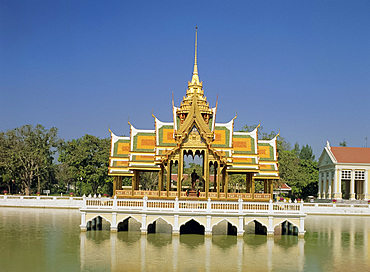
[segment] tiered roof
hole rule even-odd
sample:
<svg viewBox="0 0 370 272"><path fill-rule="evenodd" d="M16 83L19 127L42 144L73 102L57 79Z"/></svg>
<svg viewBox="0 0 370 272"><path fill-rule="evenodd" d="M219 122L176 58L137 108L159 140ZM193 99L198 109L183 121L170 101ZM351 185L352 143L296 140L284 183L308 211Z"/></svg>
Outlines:
<svg viewBox="0 0 370 272"><path fill-rule="evenodd" d="M165 162L180 149L187 146L191 146L192 141L200 141L218 161L227 166L227 172L254 172L256 177L267 178L278 178L278 171L276 145L276 137L270 140L258 140L258 130L259 126L250 132L234 132L234 123L236 116L227 123L216 123L217 101L215 107L211 109L204 94L203 84L199 79L197 61L197 33L196 31L194 67L191 81L188 84L188 88L179 108L173 105L173 122L162 122L153 115L155 122L155 130L139 130L130 124L130 137L119 137L111 132L112 141L109 174L114 175L132 175L132 170L159 170L161 163Z"/></svg>

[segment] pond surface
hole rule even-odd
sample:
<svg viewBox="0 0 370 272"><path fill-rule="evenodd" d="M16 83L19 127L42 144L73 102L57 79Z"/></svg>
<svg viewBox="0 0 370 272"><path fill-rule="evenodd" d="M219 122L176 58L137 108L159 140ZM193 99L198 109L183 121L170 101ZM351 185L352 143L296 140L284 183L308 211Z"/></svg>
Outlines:
<svg viewBox="0 0 370 272"><path fill-rule="evenodd" d="M80 214L77 210L10 208L0 208L0 271L370 271L370 217L350 216L308 216L305 221L306 234L303 240L295 236L277 235L273 238L247 233L241 239L235 236L217 235L206 237L199 235L190 235L173 236L165 231L167 226L163 226L164 233L149 234L143 237L133 224L130 232L109 233L109 226L105 224L102 231L92 231L81 233L79 228Z"/></svg>

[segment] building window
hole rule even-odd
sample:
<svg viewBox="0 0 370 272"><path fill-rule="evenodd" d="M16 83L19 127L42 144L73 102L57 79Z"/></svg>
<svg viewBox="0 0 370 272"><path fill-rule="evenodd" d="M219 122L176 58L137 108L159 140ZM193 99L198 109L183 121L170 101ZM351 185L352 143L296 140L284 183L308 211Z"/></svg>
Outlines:
<svg viewBox="0 0 370 272"><path fill-rule="evenodd" d="M365 171L363 170L356 170L355 173L355 179L358 180L365 180Z"/></svg>
<svg viewBox="0 0 370 272"><path fill-rule="evenodd" d="M351 179L351 170L342 170L341 173L341 179Z"/></svg>

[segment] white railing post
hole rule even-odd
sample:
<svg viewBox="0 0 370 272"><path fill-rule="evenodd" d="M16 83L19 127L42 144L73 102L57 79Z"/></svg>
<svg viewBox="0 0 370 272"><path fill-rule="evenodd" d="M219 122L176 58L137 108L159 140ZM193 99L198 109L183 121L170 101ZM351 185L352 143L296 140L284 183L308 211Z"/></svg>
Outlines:
<svg viewBox="0 0 370 272"><path fill-rule="evenodd" d="M115 195L113 199L113 208L116 209L117 209L117 196Z"/></svg>
<svg viewBox="0 0 370 272"><path fill-rule="evenodd" d="M273 213L273 203L271 199L270 198L269 202L268 206L269 204L268 209L269 213Z"/></svg>
<svg viewBox="0 0 370 272"><path fill-rule="evenodd" d="M4 195L4 200L7 200L7 195Z"/></svg>
<svg viewBox="0 0 370 272"><path fill-rule="evenodd" d="M146 196L144 196L143 199L143 211L146 211L147 209L147 201L148 197Z"/></svg>
<svg viewBox="0 0 370 272"><path fill-rule="evenodd" d="M209 197L207 201L207 206L206 211L207 213L211 213L212 212L211 207L211 200Z"/></svg>
<svg viewBox="0 0 370 272"><path fill-rule="evenodd" d="M242 214L243 212L243 199L241 198L239 198L238 203L239 201L238 206L239 214Z"/></svg>
<svg viewBox="0 0 370 272"><path fill-rule="evenodd" d="M177 212L179 211L179 206L178 197L176 197L175 200L174 211Z"/></svg>
<svg viewBox="0 0 370 272"><path fill-rule="evenodd" d="M304 202L302 198L300 205L300 212L303 213L303 208L304 210L303 205L304 207Z"/></svg>
<svg viewBox="0 0 370 272"><path fill-rule="evenodd" d="M84 193L83 198L83 208L85 209L87 205L86 196ZM56 199L55 198L55 200L56 200Z"/></svg>

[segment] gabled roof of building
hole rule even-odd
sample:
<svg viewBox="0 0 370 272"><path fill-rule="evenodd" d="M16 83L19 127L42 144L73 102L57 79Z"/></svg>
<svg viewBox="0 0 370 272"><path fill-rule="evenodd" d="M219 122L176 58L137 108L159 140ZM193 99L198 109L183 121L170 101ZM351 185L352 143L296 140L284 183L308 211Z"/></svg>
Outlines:
<svg viewBox="0 0 370 272"><path fill-rule="evenodd" d="M370 163L370 148L349 147L331 147L331 150L336 159L338 163Z"/></svg>

